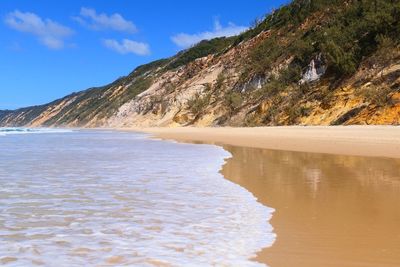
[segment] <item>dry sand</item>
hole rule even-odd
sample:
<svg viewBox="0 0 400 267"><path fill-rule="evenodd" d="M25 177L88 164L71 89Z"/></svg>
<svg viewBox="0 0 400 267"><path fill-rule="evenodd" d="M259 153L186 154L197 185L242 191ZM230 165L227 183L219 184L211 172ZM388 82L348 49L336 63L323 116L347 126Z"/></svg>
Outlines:
<svg viewBox="0 0 400 267"><path fill-rule="evenodd" d="M154 134L159 137L169 139L173 139L181 141L193 141L222 144L226 144L239 146L280 150L323 153L370 156L400 158L400 127L394 126L293 126L289 127L272 127L238 128L223 127L215 128L194 128L190 127L180 128L142 128L133 130L145 132Z"/></svg>
<svg viewBox="0 0 400 267"><path fill-rule="evenodd" d="M346 267L371 266L400 266L400 158L400 127L382 126L353 126L349 127L284 127L262 128L161 128L139 129L159 137L188 142L196 142L220 144L233 155L224 166L222 172L227 179L239 184L253 193L262 204L277 209L271 221L278 239L271 248L266 248L258 254L255 260L268 264L272 267L299 267L342 266Z"/></svg>

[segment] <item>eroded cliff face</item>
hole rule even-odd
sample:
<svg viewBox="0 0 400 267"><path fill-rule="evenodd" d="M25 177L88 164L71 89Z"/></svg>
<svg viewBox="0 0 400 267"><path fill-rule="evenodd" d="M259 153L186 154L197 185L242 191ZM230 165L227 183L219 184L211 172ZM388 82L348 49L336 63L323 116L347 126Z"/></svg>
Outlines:
<svg viewBox="0 0 400 267"><path fill-rule="evenodd" d="M219 120L225 116L229 116L230 111L226 104L226 95L231 91L238 91L237 85L240 75L240 66L241 60L256 40L251 40L231 49L227 52L220 56L212 55L197 59L181 68L163 73L156 78L150 88L140 94L135 98L121 106L116 114L113 115L108 122L110 127L153 126L184 126L188 125L207 126L223 124Z"/></svg>
<svg viewBox="0 0 400 267"><path fill-rule="evenodd" d="M372 49L361 58L354 71L338 76L331 65L335 58L323 49L316 48L316 41L305 39L324 30L322 36L331 29L329 25L332 7L328 7L311 13L297 25L288 22L279 27L275 20L282 24L279 11L266 18L264 22L239 37L207 41L168 59L157 61L140 67L127 76L101 88L93 88L67 96L46 105L26 108L14 111L0 111L0 126L9 126L118 127L140 127L159 126L174 127L191 125L196 126L217 126L304 125L375 124L400 124L400 49L396 42ZM338 9L337 14L351 8L352 1L343 1L343 10ZM202 48L210 46L219 48L209 51ZM303 39L310 43L307 48L305 41L298 43ZM200 50L205 56L198 56Z"/></svg>

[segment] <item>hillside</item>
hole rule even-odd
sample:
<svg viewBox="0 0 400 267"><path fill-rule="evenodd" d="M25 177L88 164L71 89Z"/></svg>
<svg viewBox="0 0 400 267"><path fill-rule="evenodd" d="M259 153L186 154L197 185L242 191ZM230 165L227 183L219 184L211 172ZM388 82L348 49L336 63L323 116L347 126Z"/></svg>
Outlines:
<svg viewBox="0 0 400 267"><path fill-rule="evenodd" d="M168 59L163 59L138 67L131 73L103 87L90 89L70 95L45 105L25 108L13 111L0 111L0 126L126 127L137 126L185 126L189 125L206 126L226 125L235 126L282 125L399 124L400 118L400 0L295 0L290 4L279 9L254 24L252 28L238 36L205 41Z"/></svg>

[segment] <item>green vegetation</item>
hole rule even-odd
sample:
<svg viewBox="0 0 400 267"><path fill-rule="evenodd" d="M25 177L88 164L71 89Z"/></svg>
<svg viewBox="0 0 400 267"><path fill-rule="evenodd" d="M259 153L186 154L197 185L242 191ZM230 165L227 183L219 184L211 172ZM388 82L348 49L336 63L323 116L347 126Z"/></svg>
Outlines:
<svg viewBox="0 0 400 267"><path fill-rule="evenodd" d="M261 89L256 90L252 92L251 97L256 101L263 99L271 98L277 95L284 90L284 87L280 81L275 77L271 77L262 87Z"/></svg>
<svg viewBox="0 0 400 267"><path fill-rule="evenodd" d="M232 37L227 38L222 36L221 38L217 38L210 40L204 40L197 44L193 47L186 50L180 53L174 58L171 61L168 65L167 69L173 69L185 65L190 62L198 58L204 57L212 54L216 54L221 53L225 50L231 45L233 44L234 38Z"/></svg>
<svg viewBox="0 0 400 267"><path fill-rule="evenodd" d="M122 101L123 103L132 99L137 95L144 91L148 89L152 83L152 79L148 77L140 77L135 80L127 87L126 91L127 92L123 95L121 103Z"/></svg>
<svg viewBox="0 0 400 267"><path fill-rule="evenodd" d="M238 92L234 91L229 91L225 96L225 103L229 110L232 111L236 110L237 109L242 105L244 100L242 94Z"/></svg>
<svg viewBox="0 0 400 267"><path fill-rule="evenodd" d="M375 53L368 59L368 64L371 66L375 65L382 71L383 68L387 66L391 66L395 60L399 58L400 56L400 45L394 42L395 41L391 38L383 35L379 35L376 39L377 43L377 49ZM380 75L384 75L383 71Z"/></svg>
<svg viewBox="0 0 400 267"><path fill-rule="evenodd" d="M196 93L192 98L187 101L187 105L192 113L192 114L197 116L203 112L210 102L211 98L211 93L209 92L207 92L203 94L199 93Z"/></svg>
<svg viewBox="0 0 400 267"><path fill-rule="evenodd" d="M226 78L224 73L222 71L217 77L215 86L215 90L223 90L225 88L224 83Z"/></svg>
<svg viewBox="0 0 400 267"><path fill-rule="evenodd" d="M382 107L387 105L391 105L393 104L391 95L393 91L390 87L383 84L382 86L373 85L366 88L361 91L361 95L369 102L379 107Z"/></svg>
<svg viewBox="0 0 400 267"><path fill-rule="evenodd" d="M249 69L244 70L244 74L262 75L269 71L281 61L290 57L294 57L293 65L297 68L304 69L315 55L321 54L326 61L329 73L337 78L354 73L363 59L376 51L382 46L391 49L400 42L400 0L389 1L383 0L336 1L318 0L297 0L287 6L283 7L268 17L254 29L248 32L270 29L272 32L271 36L262 42L251 52L248 63ZM314 15L325 17L317 27L308 28L304 25L304 30L298 30L299 26L311 20ZM388 60L383 58L384 63Z"/></svg>
<svg viewBox="0 0 400 267"><path fill-rule="evenodd" d="M303 105L301 101L303 98L304 94L303 87L294 87L292 92L290 93L287 101L282 107L283 112L287 117L286 123L289 124L293 124L298 123L298 119L300 118L308 115L309 109Z"/></svg>
<svg viewBox="0 0 400 267"><path fill-rule="evenodd" d="M250 97L256 100L263 99L272 98L292 88L296 88L296 90L302 90L302 93L305 93L304 90L308 85L300 85L296 83L300 80L301 74L301 69L296 66L289 66L289 67L280 71L279 76L271 76L263 86L259 89L255 90L251 93Z"/></svg>
<svg viewBox="0 0 400 267"><path fill-rule="evenodd" d="M157 68L161 68L167 65L170 61L170 59L160 59L140 66L135 69L129 76L131 78L133 78L138 77L143 75L147 72L156 70Z"/></svg>
<svg viewBox="0 0 400 267"><path fill-rule="evenodd" d="M366 0L335 1L319 0L296 0L287 6L283 7L263 20L256 23L252 29L238 37L236 43L255 36L262 31L269 30L271 34L251 50L249 55L243 64L241 83L243 84L255 78L264 78L266 81L262 88L252 90L247 101L269 103L267 109L261 113L253 112L247 115L245 124L252 126L262 124L269 124L273 125L298 123L300 118L309 115L309 108L301 104L309 101L320 101L322 109L329 108L333 99L335 85L331 83L329 88L324 86L315 92L309 91L313 88L306 84L300 85L298 83L312 59L319 57L327 68L326 78L330 81L338 81L355 73L361 63L367 59L368 68L378 68L383 76L383 69L389 66L399 58L400 54L399 44L400 40L400 1ZM383 84L383 79L381 84L371 86L361 92L363 98L367 101L378 106L384 106L392 104L392 97L393 89ZM283 69L285 62L289 62L289 66ZM317 23L313 22L314 17Z"/></svg>

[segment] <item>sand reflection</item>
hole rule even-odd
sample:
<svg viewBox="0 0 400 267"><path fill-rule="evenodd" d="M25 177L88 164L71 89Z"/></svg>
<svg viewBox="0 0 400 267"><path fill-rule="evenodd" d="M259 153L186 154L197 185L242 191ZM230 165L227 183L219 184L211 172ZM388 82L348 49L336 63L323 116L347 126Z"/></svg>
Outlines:
<svg viewBox="0 0 400 267"><path fill-rule="evenodd" d="M260 253L258 259L269 264L273 267L290 266L400 266L400 160L380 158L346 156L266 150L262 149L224 146L233 156L224 167L223 172L227 178L247 188L263 203L276 209L272 222L278 237L274 246Z"/></svg>

